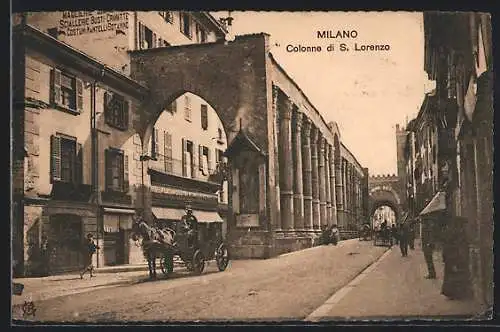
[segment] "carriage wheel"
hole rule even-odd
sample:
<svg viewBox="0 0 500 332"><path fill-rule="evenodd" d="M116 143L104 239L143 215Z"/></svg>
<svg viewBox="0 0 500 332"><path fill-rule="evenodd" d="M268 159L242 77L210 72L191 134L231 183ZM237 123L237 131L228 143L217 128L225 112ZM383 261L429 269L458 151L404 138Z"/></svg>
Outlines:
<svg viewBox="0 0 500 332"><path fill-rule="evenodd" d="M198 249L197 249L194 254L192 259L192 263L191 263L194 273L199 275L200 274L203 272L205 265L205 259L203 253Z"/></svg>
<svg viewBox="0 0 500 332"><path fill-rule="evenodd" d="M168 275L168 274L173 272L174 265L173 264L173 255L165 255L161 258L160 263L161 271L162 271L164 275Z"/></svg>
<svg viewBox="0 0 500 332"><path fill-rule="evenodd" d="M227 268L229 261L229 254L228 250L224 244L221 244L217 250L216 251L216 256L215 256L217 264L219 271L223 271Z"/></svg>

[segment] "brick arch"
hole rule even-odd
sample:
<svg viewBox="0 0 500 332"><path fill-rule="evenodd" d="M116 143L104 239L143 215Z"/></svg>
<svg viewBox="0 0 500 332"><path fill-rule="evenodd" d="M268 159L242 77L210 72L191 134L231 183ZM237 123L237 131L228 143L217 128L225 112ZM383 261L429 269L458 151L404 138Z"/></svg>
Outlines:
<svg viewBox="0 0 500 332"><path fill-rule="evenodd" d="M207 101L217 113L226 131L228 143L234 138L241 126L246 133L259 147L264 152L268 152L268 114L271 108L270 84L271 80L266 74L266 57L261 56L267 52L268 38L264 33L240 37L229 43L214 43L178 46L130 52L131 58L131 77L149 87L150 93L141 110L136 115L136 131L147 141L151 134L151 129L159 114L165 107L184 92L192 92Z"/></svg>
<svg viewBox="0 0 500 332"><path fill-rule="evenodd" d="M369 210L370 212L369 216L371 218L378 207L383 206L387 206L391 207L394 211L396 216L396 220L399 220L403 213L400 199L398 193L394 189L390 188L375 187L370 190L369 197L369 202L370 206Z"/></svg>

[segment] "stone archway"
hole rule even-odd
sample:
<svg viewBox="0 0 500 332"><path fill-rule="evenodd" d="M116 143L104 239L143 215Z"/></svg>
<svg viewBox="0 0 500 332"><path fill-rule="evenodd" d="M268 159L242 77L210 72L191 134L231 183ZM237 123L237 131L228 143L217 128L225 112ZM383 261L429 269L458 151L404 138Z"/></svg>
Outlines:
<svg viewBox="0 0 500 332"><path fill-rule="evenodd" d="M265 54L267 37L261 34L242 37L228 44L220 43L181 46L131 52L131 77L149 86L150 94L141 109L136 115L135 128L147 144L150 136L151 124L155 122L160 112L175 99L186 92L190 92L206 100L217 112L226 130L229 142L235 137L241 127L263 151L268 151L268 112L270 108L270 81L266 76L266 59Z"/></svg>
<svg viewBox="0 0 500 332"><path fill-rule="evenodd" d="M134 128L141 138L143 148L147 147L151 138L154 125L162 111L176 99L187 91L196 95L208 103L216 112L226 133L227 143L227 157L230 170L228 189L228 237L233 246L233 256L254 257L268 257L273 244L270 236L266 233L274 222L276 206L274 150L272 81L267 69L268 36L264 34L239 37L228 43L215 43L179 46L130 52L131 58L131 77L149 87L150 93L139 108L134 111ZM246 188L258 188L259 195L250 195L258 201L250 209L240 204L239 197L247 197L242 191ZM240 159L244 160L252 154L252 169L244 167ZM256 183L248 182L245 174L251 174ZM250 233L253 239L247 239ZM249 228L256 232L249 233ZM240 248L242 253L236 253Z"/></svg>
<svg viewBox="0 0 500 332"><path fill-rule="evenodd" d="M369 212L370 221L373 216L375 212L379 207L384 206L388 206L394 211L395 215L396 221L399 221L403 214L403 211L401 207L400 202L399 195L393 190L386 188L375 188L370 191L369 204Z"/></svg>

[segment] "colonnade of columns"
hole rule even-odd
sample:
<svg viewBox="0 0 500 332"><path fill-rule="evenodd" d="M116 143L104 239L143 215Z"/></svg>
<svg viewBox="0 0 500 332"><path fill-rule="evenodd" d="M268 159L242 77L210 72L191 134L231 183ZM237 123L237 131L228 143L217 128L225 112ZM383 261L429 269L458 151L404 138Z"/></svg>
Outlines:
<svg viewBox="0 0 500 332"><path fill-rule="evenodd" d="M334 224L342 225L342 216L347 212L358 211L362 205L363 193L360 187L362 182L353 165L340 156L339 143L331 144L309 118L290 101L288 97L275 88L273 99L273 111L277 112L277 127L279 174L280 220L274 228L286 231L309 231L319 230L323 227Z"/></svg>

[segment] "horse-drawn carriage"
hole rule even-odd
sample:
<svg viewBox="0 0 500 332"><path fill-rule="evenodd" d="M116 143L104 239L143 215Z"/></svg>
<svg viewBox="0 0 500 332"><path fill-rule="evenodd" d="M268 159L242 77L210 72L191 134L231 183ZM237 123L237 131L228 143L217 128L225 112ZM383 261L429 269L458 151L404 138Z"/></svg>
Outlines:
<svg viewBox="0 0 500 332"><path fill-rule="evenodd" d="M179 258L179 263L184 264L188 270L200 275L204 270L206 261L215 260L219 271L223 271L227 268L229 261L229 255L227 247L222 238L220 222L203 223L203 226L185 230L182 221L177 221L171 222L166 225L150 226L145 221L139 220L134 223L133 230L133 237L136 242L142 237L142 248L148 263L150 277L156 278L156 259L160 258L160 267L165 276L173 272L174 268L174 257Z"/></svg>
<svg viewBox="0 0 500 332"><path fill-rule="evenodd" d="M368 224L363 224L360 229L359 234L359 240L362 241L368 241L372 240L373 237L372 230L371 226Z"/></svg>
<svg viewBox="0 0 500 332"><path fill-rule="evenodd" d="M388 247L392 246L392 242L391 233L390 229L386 227L382 227L375 230L374 229L373 237L374 245L377 246L381 245L382 246L388 246Z"/></svg>

